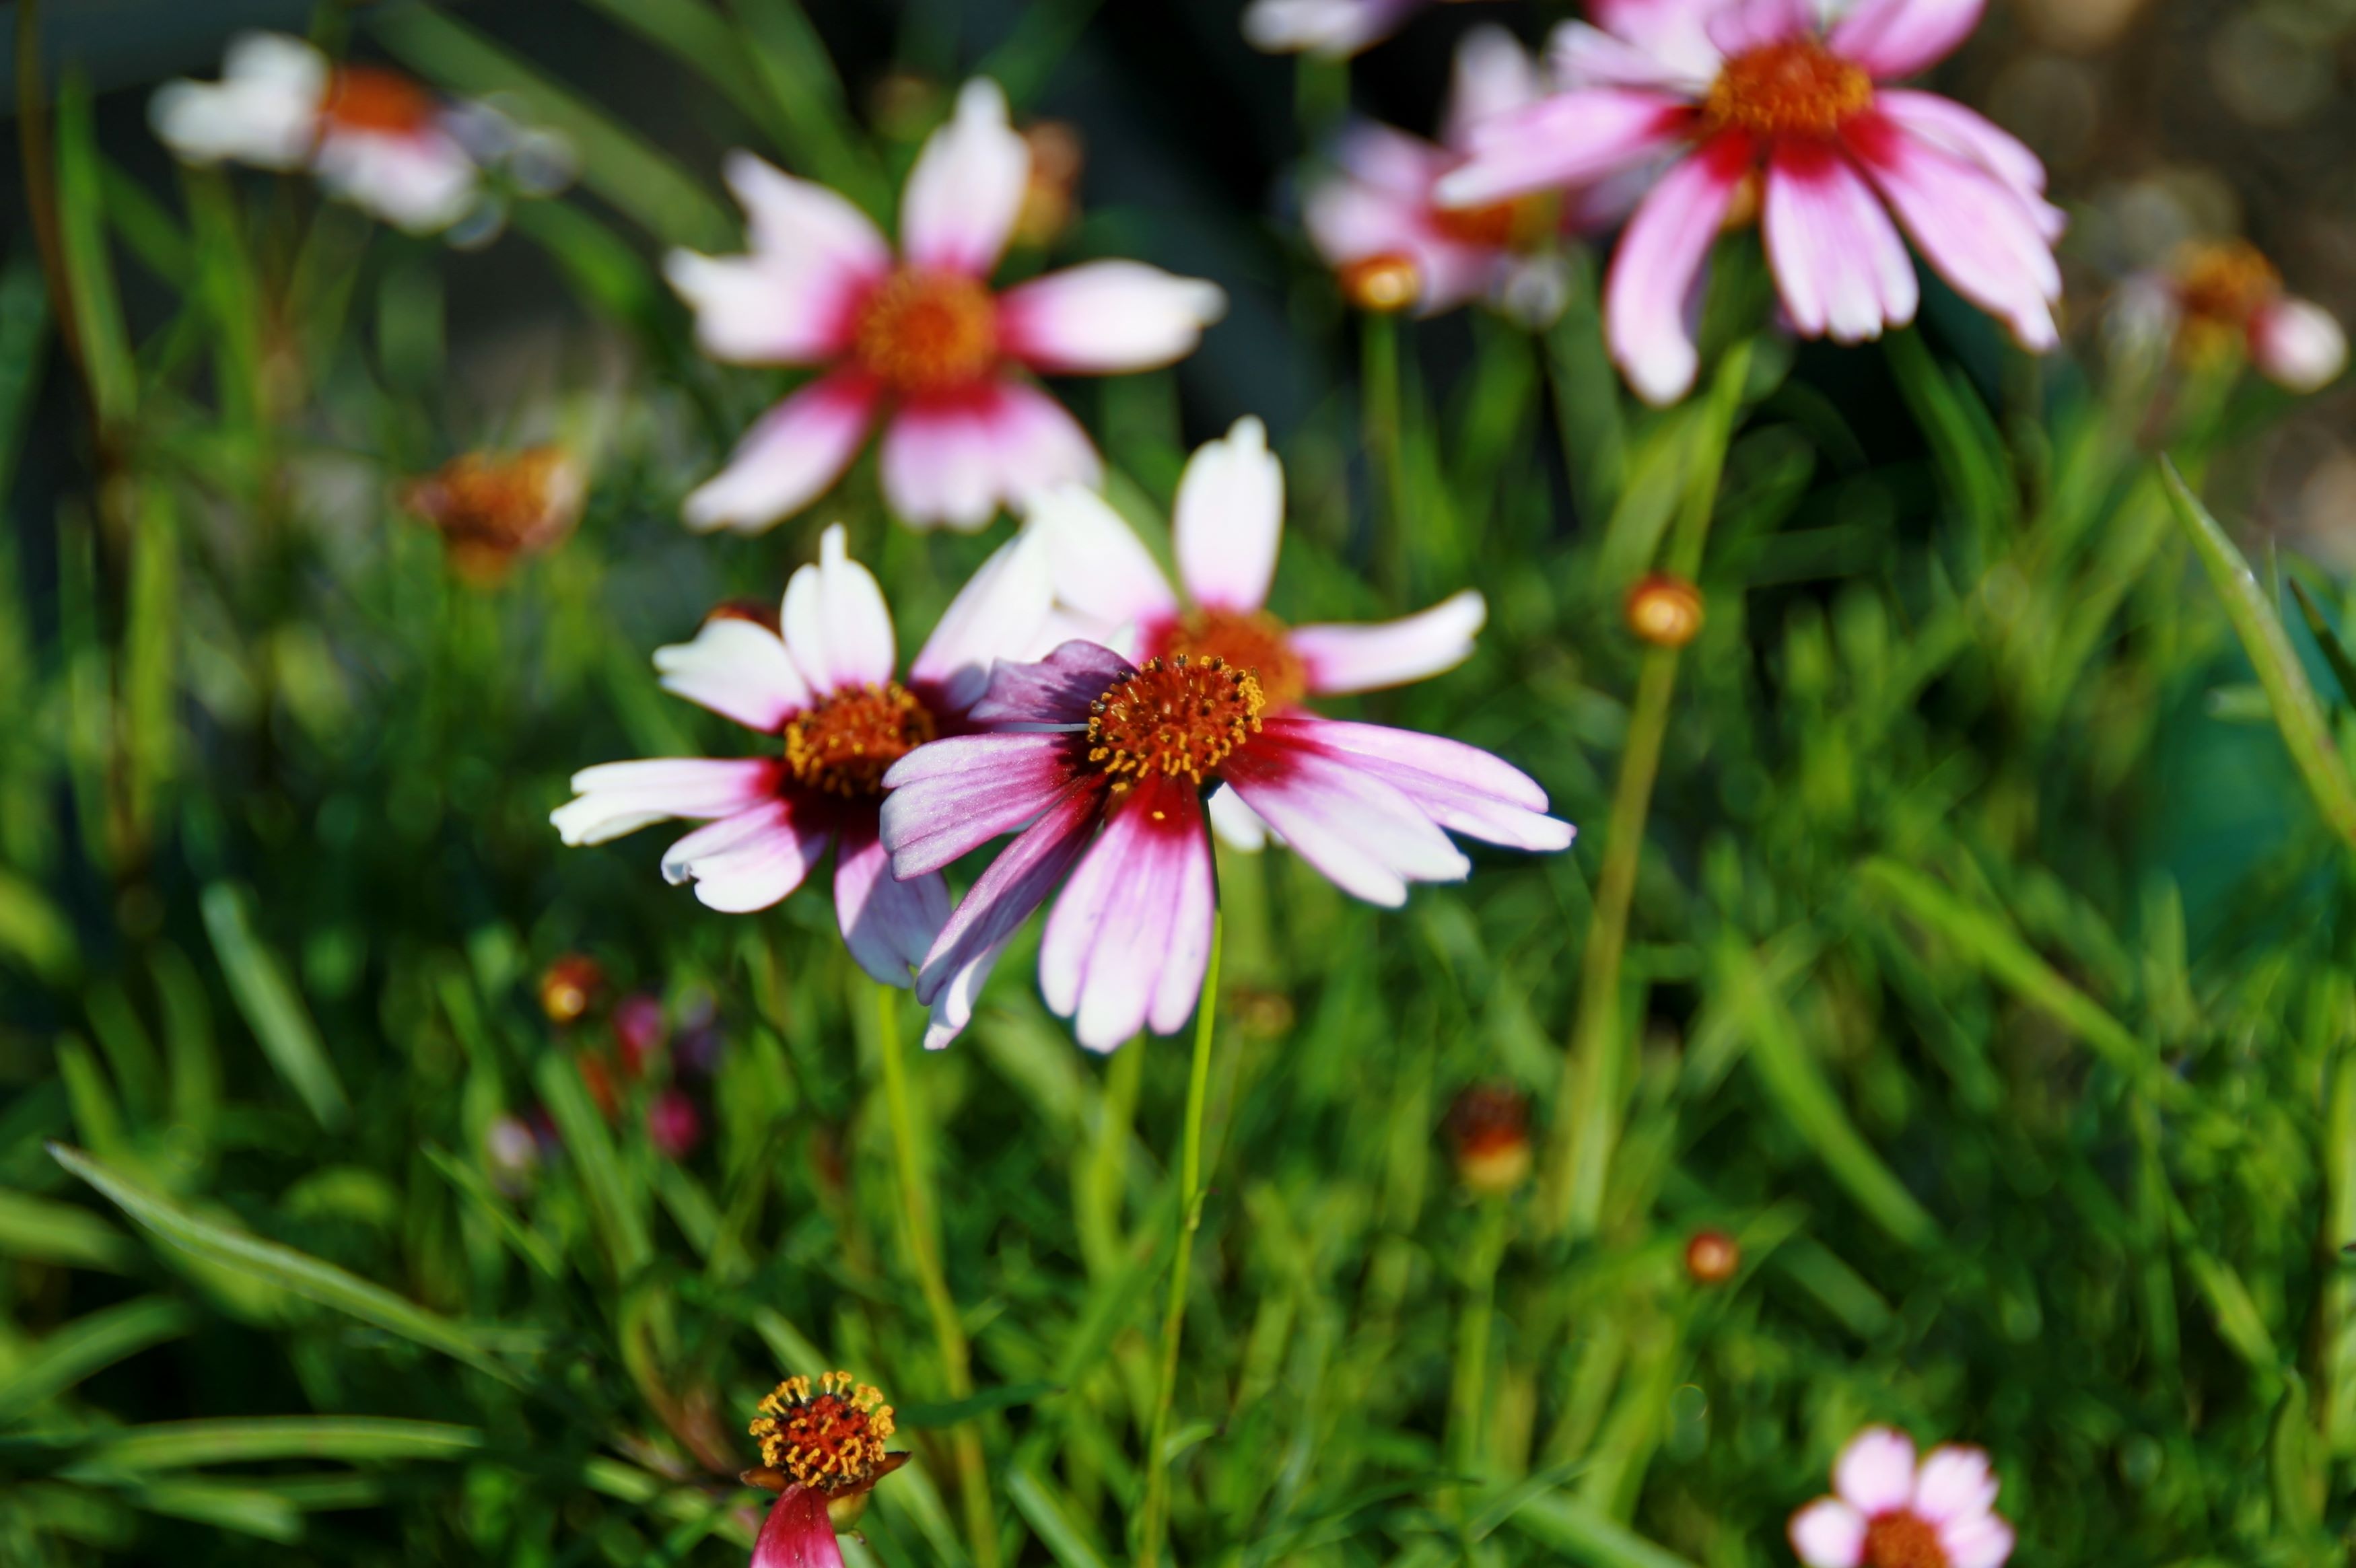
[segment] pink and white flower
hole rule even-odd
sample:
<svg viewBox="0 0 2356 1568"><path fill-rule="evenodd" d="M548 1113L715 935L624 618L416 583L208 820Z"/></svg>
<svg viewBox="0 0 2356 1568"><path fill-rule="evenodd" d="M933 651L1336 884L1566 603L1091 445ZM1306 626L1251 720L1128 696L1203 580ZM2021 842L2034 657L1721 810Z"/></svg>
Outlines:
<svg viewBox="0 0 2356 1568"><path fill-rule="evenodd" d="M703 351L728 363L830 367L764 415L744 436L724 470L686 498L689 527L758 531L810 504L837 480L882 420L881 480L888 502L910 524L979 529L1007 505L1064 482L1096 483L1100 462L1080 424L1026 374L1116 374L1163 366L1190 354L1226 305L1218 287L1128 260L1087 262L994 293L988 283L1022 212L1032 155L996 83L982 78L963 88L954 117L926 141L902 192L898 255L865 215L833 189L789 176L746 152L732 155L726 177L750 217L750 253L723 258L674 251L665 272L694 311Z"/></svg>
<svg viewBox="0 0 2356 1568"><path fill-rule="evenodd" d="M2261 252L2243 240L2187 244L2166 270L2140 274L2125 284L2112 308L2111 333L2131 347L2172 346L2179 359L2198 366L2243 356L2262 374L2293 393L2313 393L2338 378L2348 363L2348 342L2342 326L2323 306L2287 293L2278 272Z"/></svg>
<svg viewBox="0 0 2356 1568"><path fill-rule="evenodd" d="M667 758L594 765L573 777L577 796L551 816L567 845L596 844L670 817L707 822L672 845L661 859L668 881L692 881L703 904L731 913L766 909L793 892L835 845L834 892L841 932L855 961L879 981L905 987L950 912L947 888L937 874L894 880L877 836L885 768L936 735L962 727L998 659L1036 656L1052 592L1036 539L1022 538L997 550L951 603L903 679L898 676L894 626L875 577L848 555L842 528L826 529L819 560L793 573L776 624L726 609L708 618L691 643L659 648L654 658L664 688L782 742L781 755L740 759Z"/></svg>
<svg viewBox="0 0 2356 1568"><path fill-rule="evenodd" d="M1230 668L1252 672L1269 710L1305 714L1304 700L1404 685L1442 673L1469 658L1485 618L1485 601L1477 591L1464 590L1416 614L1383 624L1288 625L1266 611L1284 527L1284 475L1260 421L1247 415L1222 439L1200 446L1188 462L1176 494L1172 535L1181 587L1173 587L1128 523L1098 494L1074 485L1051 493L1033 507L1027 528L1046 536L1044 553L1055 588L1059 628L1137 658L1221 659ZM1260 823L1233 791L1218 792L1211 814L1222 836L1239 848L1257 848L1265 837Z"/></svg>
<svg viewBox="0 0 2356 1568"><path fill-rule="evenodd" d="M1269 53L1307 53L1328 59L1347 59L1389 36L1429 0L1252 0L1244 14L1242 27L1247 40L1255 48Z"/></svg>
<svg viewBox="0 0 2356 1568"><path fill-rule="evenodd" d="M1975 112L1945 98L1886 85L1930 68L1976 26L1985 0L1858 0L1825 29L1814 0L1598 0L1598 26L1566 24L1549 51L1560 91L1474 128L1471 162L1440 182L1442 201L1472 208L1546 187L1588 187L1674 154L1622 235L1605 286L1606 331L1614 357L1636 392L1656 404L1675 401L1693 385L1698 359L1688 319L1689 297L1716 237L1756 198L1768 257L1789 323L1800 335L1858 342L1913 318L1920 288L1900 229L1959 293L2005 323L2022 346L2040 353L2054 347L2061 275L2051 250L2066 219L2044 198L2045 171L2029 148Z"/></svg>
<svg viewBox="0 0 2356 1568"><path fill-rule="evenodd" d="M1541 322L1559 311L1562 294L1559 260L1541 253L1557 223L1552 199L1530 195L1475 208L1443 208L1434 199L1434 187L1469 154L1472 126L1535 101L1542 90L1535 62L1504 28L1484 26L1467 32L1456 54L1451 94L1439 145L1380 123L1359 123L1345 131L1336 149L1337 173L1311 188L1304 202L1304 222L1311 240L1326 263L1340 271L1392 259L1405 259L1417 270L1419 313L1428 316L1484 296L1523 317Z"/></svg>
<svg viewBox="0 0 2356 1568"><path fill-rule="evenodd" d="M463 117L406 76L378 67L336 63L301 38L257 31L233 37L224 55L222 78L215 84L179 80L160 88L150 103L150 122L161 140L183 161L202 165L230 161L282 171L308 168L329 192L402 229L419 233L439 232L467 216L477 205L482 170L462 139Z"/></svg>
<svg viewBox="0 0 2356 1568"><path fill-rule="evenodd" d="M1807 1568L2000 1568L2013 1550L2015 1531L1993 1509L2000 1487L1982 1449L1948 1445L1933 1448L1917 1467L1914 1445L1905 1434L1879 1425L1860 1431L1841 1452L1834 1469L1834 1493L1794 1513L1787 1531L1794 1552Z"/></svg>
<svg viewBox="0 0 2356 1568"><path fill-rule="evenodd" d="M1571 826L1546 815L1547 795L1533 780L1490 753L1446 739L1273 708L1256 676L1216 656L1148 657L1139 666L1094 643L1072 640L1037 664L1001 664L970 719L1001 732L969 734L917 747L887 773L882 832L897 876L926 877L1003 833L1017 833L965 897L925 958L916 990L935 1012L928 1045L945 1044L965 1022L981 983L1021 923L1064 882L1042 938L1039 981L1050 1008L1074 1020L1082 1045L1108 1051L1144 1028L1168 1034L1182 1027L1195 1007L1212 939L1215 891L1205 796L1231 791L1341 889L1378 906L1400 906L1411 882L1462 880L1471 869L1450 833L1531 851L1559 851L1571 842Z"/></svg>

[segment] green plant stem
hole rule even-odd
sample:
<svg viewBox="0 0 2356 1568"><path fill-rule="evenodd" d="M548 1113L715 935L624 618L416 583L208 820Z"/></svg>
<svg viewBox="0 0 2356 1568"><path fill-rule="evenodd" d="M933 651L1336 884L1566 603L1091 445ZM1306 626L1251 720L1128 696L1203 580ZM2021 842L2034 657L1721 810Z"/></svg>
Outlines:
<svg viewBox="0 0 2356 1568"><path fill-rule="evenodd" d="M1679 649L1654 646L1644 656L1607 830L1608 836L1582 955L1580 997L1563 1066L1537 1215L1542 1235L1592 1236L1601 1223L1609 1168L1617 1143L1625 1066L1621 1014L1621 974L1629 915L1641 860L1644 832L1676 685ZM1707 422L1697 439L1691 484L1667 546L1666 569L1688 579L1698 569L1734 421L1750 369L1751 346L1747 340L1727 352L1710 389Z"/></svg>
<svg viewBox="0 0 2356 1568"><path fill-rule="evenodd" d="M1491 1450L1483 1420L1488 1399L1488 1374L1494 1322L1496 1276L1507 1238L1510 1209L1506 1201L1483 1198L1465 1272L1466 1299L1459 1321L1451 1384L1449 1436L1450 1459L1458 1474L1487 1479Z"/></svg>
<svg viewBox="0 0 2356 1568"><path fill-rule="evenodd" d="M1160 1375L1145 1457L1146 1485L1141 1517L1136 1568L1157 1568L1167 1527L1169 1484L1166 1450L1179 1364L1194 1240L1200 1224L1203 1201L1202 1155L1223 940L1223 918L1215 912L1212 943L1197 1008L1182 1148L1180 1224L1162 1331Z"/></svg>
<svg viewBox="0 0 2356 1568"><path fill-rule="evenodd" d="M1377 473L1382 499L1375 513L1382 524L1387 543L1386 565L1395 591L1404 592L1408 587L1410 535L1402 429L1403 409L1398 324L1392 314L1369 312L1363 315L1362 371L1364 381L1364 439Z"/></svg>
<svg viewBox="0 0 2356 1568"><path fill-rule="evenodd" d="M965 1401L973 1393L969 1346L942 1266L929 1188L921 1159L898 1012L899 989L878 982L877 987L877 1037L898 1175L905 1246L929 1313L950 1401ZM984 1456L972 1417L953 1427L951 1438L969 1544L976 1568L997 1568L998 1539Z"/></svg>

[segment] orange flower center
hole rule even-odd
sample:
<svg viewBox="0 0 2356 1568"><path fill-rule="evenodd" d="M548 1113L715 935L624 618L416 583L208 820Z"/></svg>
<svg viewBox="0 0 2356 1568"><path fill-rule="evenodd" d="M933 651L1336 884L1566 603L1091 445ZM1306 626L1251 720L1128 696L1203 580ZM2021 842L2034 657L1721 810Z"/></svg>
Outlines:
<svg viewBox="0 0 2356 1568"><path fill-rule="evenodd" d="M1837 56L1814 38L1794 38L1751 49L1727 60L1702 107L1703 123L1712 132L1731 129L1762 137L1791 135L1825 137L1836 133L1847 120L1867 109L1873 100L1872 81L1863 69Z"/></svg>
<svg viewBox="0 0 2356 1568"><path fill-rule="evenodd" d="M921 393L950 389L980 379L998 357L997 307L991 292L979 281L958 273L902 270L882 283L861 307L855 329L855 354L868 369L900 391Z"/></svg>
<svg viewBox="0 0 2356 1568"><path fill-rule="evenodd" d="M394 71L370 66L342 66L334 69L320 112L324 119L339 130L399 135L412 133L430 124L437 117L438 106L433 97L413 80Z"/></svg>
<svg viewBox="0 0 2356 1568"><path fill-rule="evenodd" d="M1543 240L1553 219L1552 199L1546 192L1468 208L1435 208L1430 215L1433 227L1444 237L1464 244L1494 248L1526 249Z"/></svg>
<svg viewBox="0 0 2356 1568"><path fill-rule="evenodd" d="M1137 672L1110 688L1092 706L1087 733L1087 761L1114 776L1113 788L1122 791L1142 777L1183 775L1199 785L1259 726L1267 700L1257 677L1215 656L1198 661L1183 654L1150 657Z"/></svg>
<svg viewBox="0 0 2356 1568"><path fill-rule="evenodd" d="M2257 308L2281 291L2281 276L2263 254L2244 240L2191 246L2176 265L2183 312L2189 317L2242 327Z"/></svg>
<svg viewBox="0 0 2356 1568"><path fill-rule="evenodd" d="M894 1412L874 1387L855 1384L848 1371L824 1373L814 1393L809 1378L798 1376L785 1380L763 1401L748 1430L759 1443L764 1464L800 1485L833 1495L862 1488L889 1468L884 1442L894 1434Z"/></svg>
<svg viewBox="0 0 2356 1568"><path fill-rule="evenodd" d="M1183 656L1197 664L1221 659L1230 669L1247 671L1256 678L1265 704L1281 710L1299 702L1306 692L1307 671L1302 660L1292 649L1284 624L1267 613L1197 610L1169 624L1158 635L1151 652L1166 657Z"/></svg>
<svg viewBox="0 0 2356 1568"><path fill-rule="evenodd" d="M1869 1568L1948 1568L1947 1559L1933 1526L1909 1512L1900 1511L1876 1517L1869 1522L1864 1556Z"/></svg>
<svg viewBox="0 0 2356 1568"><path fill-rule="evenodd" d="M882 776L897 759L936 736L934 717L914 695L895 681L880 687L873 684L841 688L787 723L784 731L786 764L793 778L807 788L850 798L879 795Z"/></svg>
<svg viewBox="0 0 2356 1568"><path fill-rule="evenodd" d="M504 456L480 453L462 454L436 471L406 484L400 496L404 507L439 529L453 561L471 575L495 578L516 555L545 550L565 539L577 522L584 496L584 476L580 464L562 447L551 444Z"/></svg>

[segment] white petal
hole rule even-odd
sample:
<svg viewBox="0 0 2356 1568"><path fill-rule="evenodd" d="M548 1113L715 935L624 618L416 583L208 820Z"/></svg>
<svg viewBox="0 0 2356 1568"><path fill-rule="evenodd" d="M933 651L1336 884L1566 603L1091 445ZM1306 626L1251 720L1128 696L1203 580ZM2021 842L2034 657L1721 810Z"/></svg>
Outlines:
<svg viewBox="0 0 2356 1568"><path fill-rule="evenodd" d="M1534 59L1507 29L1486 22L1467 31L1457 47L1450 94L1443 118L1443 139L1451 146L1462 146L1473 124L1525 106L1539 97L1543 86Z"/></svg>
<svg viewBox="0 0 2356 1568"><path fill-rule="evenodd" d="M1025 527L1045 535L1047 559L1057 603L1108 627L1167 619L1178 613L1178 601L1158 564L1126 521L1095 490L1076 484L1052 489L1032 501Z"/></svg>
<svg viewBox="0 0 2356 1568"><path fill-rule="evenodd" d="M2336 379L2348 363L2348 340L2339 322L2324 308L2306 300L2286 296L2270 303L2254 315L2248 330L2251 358L2263 374L2296 394L2313 393Z"/></svg>
<svg viewBox="0 0 2356 1568"><path fill-rule="evenodd" d="M570 784L578 797L551 814L563 843L574 846L601 843L668 817L704 819L729 816L772 798L779 771L777 763L765 759L733 760L664 758L596 765L575 773Z"/></svg>
<svg viewBox="0 0 2356 1568"><path fill-rule="evenodd" d="M897 881L890 873L889 858L870 826L844 826L838 848L834 888L840 930L854 961L874 979L902 988L913 988L913 970L920 964L951 912L946 884L937 872Z"/></svg>
<svg viewBox="0 0 2356 1568"><path fill-rule="evenodd" d="M307 160L316 133L318 111L328 83L329 68L324 55L307 43L283 34L253 32L233 37L225 52L222 80L215 85L181 80L165 85L150 101L150 122L159 138L182 160L201 164L231 160L278 170L296 169Z"/></svg>
<svg viewBox="0 0 2356 1568"><path fill-rule="evenodd" d="M1255 853L1263 849L1271 836L1264 820L1231 788L1223 785L1209 796L1206 808L1213 830L1221 841L1241 852Z"/></svg>
<svg viewBox="0 0 2356 1568"><path fill-rule="evenodd" d="M819 562L798 568L788 581L782 614L785 645L814 692L822 697L843 688L889 683L896 672L896 644L889 612L876 579L863 564L848 558L846 530L838 523L822 533Z"/></svg>
<svg viewBox="0 0 2356 1568"><path fill-rule="evenodd" d="M1822 1498L1794 1513L1789 1521L1786 1531L1794 1553L1805 1568L1858 1568L1863 1561L1868 1522L1864 1516L1837 1498Z"/></svg>
<svg viewBox="0 0 2356 1568"><path fill-rule="evenodd" d="M761 417L740 442L724 470L687 496L682 511L687 526L701 532L724 527L742 532L758 532L808 506L830 486L855 456L869 430L880 393L878 383L862 372L841 369L804 386Z"/></svg>
<svg viewBox="0 0 2356 1568"><path fill-rule="evenodd" d="M1612 356L1633 389L1648 402L1665 406L1690 389L1697 369L1697 350L1686 317L1688 296L1751 163L1750 142L1739 134L1724 133L1697 148L1668 172L1638 208L1614 254L1605 289L1606 330Z"/></svg>
<svg viewBox="0 0 2356 1568"><path fill-rule="evenodd" d="M1999 1484L1991 1472L1987 1454L1977 1447L1944 1444L1924 1456L1916 1477L1911 1510L1919 1517L1936 1525L1987 1514L1995 1506Z"/></svg>
<svg viewBox="0 0 2356 1568"><path fill-rule="evenodd" d="M1916 1452L1909 1436L1885 1425L1864 1429L1854 1436L1837 1459L1834 1474L1835 1491L1841 1499L1869 1517L1907 1507L1912 1499Z"/></svg>
<svg viewBox="0 0 2356 1568"><path fill-rule="evenodd" d="M1485 602L1478 591L1465 590L1418 614L1382 624L1306 625L1291 629L1289 642L1305 664L1309 690L1318 694L1338 694L1373 690L1424 679L1458 666L1472 654L1475 636L1485 622Z"/></svg>
<svg viewBox="0 0 2356 1568"><path fill-rule="evenodd" d="M874 281L888 272L893 262L889 245L871 219L844 196L828 187L787 175L754 154L739 150L729 155L725 166L725 179L748 215L751 244L755 251L795 268L807 283L817 283L845 275Z"/></svg>
<svg viewBox="0 0 2356 1568"><path fill-rule="evenodd" d="M676 250L664 260L664 277L694 312L698 346L707 357L727 363L798 365L818 363L847 353L853 335L856 292L864 282L847 282L839 285L814 283L791 265L766 254L714 258Z"/></svg>
<svg viewBox="0 0 2356 1568"><path fill-rule="evenodd" d="M1101 464L1085 432L1061 404L1034 386L1006 380L951 397L909 400L892 415L882 446L882 475L886 499L905 521L920 528L942 524L966 532L986 527L1002 507L1019 507L1044 489L1066 483L1096 484Z"/></svg>
<svg viewBox="0 0 2356 1568"><path fill-rule="evenodd" d="M312 162L322 187L373 215L412 233L430 233L450 227L475 207L479 185L480 170L456 140L434 127L398 135L330 129L321 139Z"/></svg>
<svg viewBox="0 0 2356 1568"><path fill-rule="evenodd" d="M664 688L766 734L777 734L787 718L810 705L813 698L778 635L763 626L730 614L707 619L691 643L658 647L653 659Z"/></svg>
<svg viewBox="0 0 2356 1568"><path fill-rule="evenodd" d="M1236 422L1226 438L1204 444L1191 456L1179 485L1173 513L1173 545L1180 578L1195 603L1207 608L1249 612L1264 605L1274 572L1283 522L1284 493L1281 463L1268 450L1265 427L1257 417L1246 416Z"/></svg>
<svg viewBox="0 0 2356 1568"><path fill-rule="evenodd" d="M1272 53L1305 52L1333 59L1353 56L1389 34L1423 0L1252 0L1243 16L1243 34L1255 48Z"/></svg>
<svg viewBox="0 0 2356 1568"><path fill-rule="evenodd" d="M1881 203L1846 155L1822 144L1793 140L1774 148L1767 175L1762 214L1762 233L1784 309L1802 336L1830 336L1836 342L1853 343L1879 336L1885 325L1911 322L1919 301L1919 285L1911 257Z"/></svg>
<svg viewBox="0 0 2356 1568"><path fill-rule="evenodd" d="M1034 368L1050 373L1105 373L1138 370L1166 365L1194 351L1204 328L1225 314L1225 291L1206 281L1181 277L1134 261L1103 261L1068 268L1011 289L1000 301L999 330L1004 350Z"/></svg>
<svg viewBox="0 0 2356 1568"><path fill-rule="evenodd" d="M941 708L960 714L979 700L988 688L991 668L1000 659L1024 660L1044 651L1037 646L1053 603L1055 588L1047 562L1044 537L1035 530L1024 529L985 561L948 606L909 668L909 681L937 687Z"/></svg>
<svg viewBox="0 0 2356 1568"><path fill-rule="evenodd" d="M1471 864L1415 802L1370 770L1316 749L1284 746L1264 735L1232 755L1222 768L1226 781L1290 848L1345 891L1379 906L1397 907L1404 902L1408 882L1462 880Z"/></svg>
<svg viewBox="0 0 2356 1568"><path fill-rule="evenodd" d="M901 213L901 251L910 265L986 277L994 268L1006 245L1026 190L1031 163L1027 144L1011 128L1005 97L995 81L977 77L961 89L953 118L929 136L904 188Z"/></svg>
<svg viewBox="0 0 2356 1568"><path fill-rule="evenodd" d="M710 908L725 912L748 912L775 905L798 888L823 854L831 832L822 822L799 822L789 804L780 799L712 824L679 840L666 851L662 868L666 879L674 883L694 880L697 899Z"/></svg>
<svg viewBox="0 0 2356 1568"><path fill-rule="evenodd" d="M1040 953L1040 988L1051 1009L1074 1020L1082 1045L1099 1051L1114 1050L1149 1024L1160 1032L1173 1032L1190 1015L1207 962L1214 897L1209 844L1192 784L1155 778L1141 783L1108 813L1104 828L1075 870L1044 926Z"/></svg>
<svg viewBox="0 0 2356 1568"><path fill-rule="evenodd" d="M1938 1528L1940 1541L1950 1568L2000 1568L2013 1551L2016 1537L2010 1524L1991 1513L1950 1520Z"/></svg>

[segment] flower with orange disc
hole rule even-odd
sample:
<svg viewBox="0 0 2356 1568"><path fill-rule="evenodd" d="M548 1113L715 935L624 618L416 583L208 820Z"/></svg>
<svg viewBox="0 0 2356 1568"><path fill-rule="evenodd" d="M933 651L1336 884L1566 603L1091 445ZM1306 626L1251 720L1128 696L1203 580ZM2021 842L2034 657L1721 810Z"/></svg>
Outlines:
<svg viewBox="0 0 2356 1568"><path fill-rule="evenodd" d="M744 1482L778 1494L755 1545L751 1568L843 1568L835 1531L856 1522L875 1483L907 1461L908 1454L886 1451L884 1444L894 1433L894 1412L873 1386L858 1384L847 1371L830 1371L816 1381L801 1375L787 1379L764 1399L747 1430L759 1442L762 1466L744 1472Z"/></svg>
<svg viewBox="0 0 2356 1568"><path fill-rule="evenodd" d="M402 507L435 528L442 536L452 568L469 581L488 585L499 581L518 557L546 552L566 539L578 522L585 496L585 479L581 464L562 447L546 444L503 457L481 453L466 453L402 487Z"/></svg>

